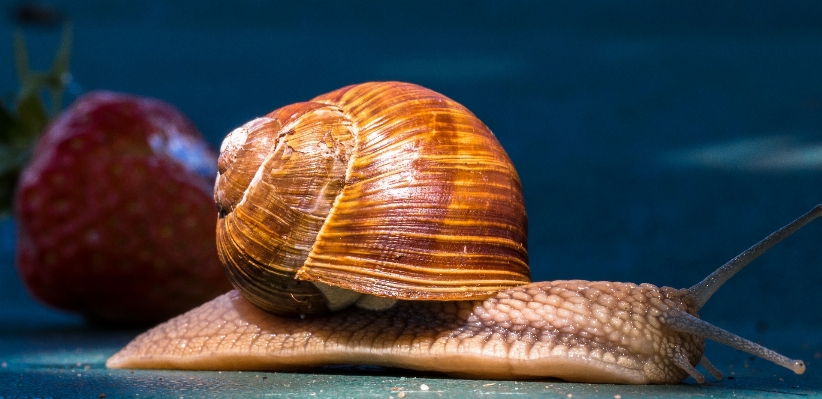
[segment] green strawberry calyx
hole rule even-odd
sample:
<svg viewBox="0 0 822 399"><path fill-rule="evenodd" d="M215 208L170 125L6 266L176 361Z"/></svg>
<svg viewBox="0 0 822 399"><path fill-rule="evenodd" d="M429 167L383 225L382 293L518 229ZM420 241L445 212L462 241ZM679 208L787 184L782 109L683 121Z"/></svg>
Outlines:
<svg viewBox="0 0 822 399"><path fill-rule="evenodd" d="M50 69L46 71L34 71L30 69L28 53L23 35L20 31L14 33L14 47L16 70L20 86L17 97L8 104L0 99L0 219L10 214L14 192L20 172L30 159L35 142L51 119L61 111L64 90L71 80L69 66L72 32L70 24L66 24L63 30L62 38ZM49 96L48 108L43 97L45 91Z"/></svg>

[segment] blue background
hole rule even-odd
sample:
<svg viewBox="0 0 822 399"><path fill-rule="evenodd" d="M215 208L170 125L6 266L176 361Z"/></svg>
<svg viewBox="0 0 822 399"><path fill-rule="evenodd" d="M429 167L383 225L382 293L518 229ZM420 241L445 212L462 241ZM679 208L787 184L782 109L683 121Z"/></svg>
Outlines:
<svg viewBox="0 0 822 399"><path fill-rule="evenodd" d="M631 281L687 288L738 253L822 201L822 2L812 1L478 1L376 1L314 2L86 0L55 2L57 8L75 24L72 68L76 93L96 89L118 90L159 98L176 105L193 120L215 147L231 129L281 106L354 83L375 80L403 80L427 86L467 106L494 131L516 165L524 187L530 224L529 247L533 278ZM721 289L701 312L705 320L761 339L783 328L817 333L822 324L822 247L822 222L816 222L767 253ZM7 220L0 227L0 323L4 329L79 326L81 320L43 308L28 299L13 269L14 224ZM60 36L59 29L24 28L35 68L47 68ZM0 18L0 95L16 90L11 48L12 18Z"/></svg>

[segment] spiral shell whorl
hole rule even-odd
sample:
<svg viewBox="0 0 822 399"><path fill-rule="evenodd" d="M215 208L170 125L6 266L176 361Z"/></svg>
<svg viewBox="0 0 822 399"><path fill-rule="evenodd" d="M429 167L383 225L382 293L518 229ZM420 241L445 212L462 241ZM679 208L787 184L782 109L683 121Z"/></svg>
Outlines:
<svg viewBox="0 0 822 399"><path fill-rule="evenodd" d="M492 134L468 109L437 93L412 84L389 82L350 86L318 97L309 102L290 105L245 125L227 137L220 160L220 171L215 188L215 199L223 216L218 223L218 248L229 275L246 298L266 310L281 314L305 314L326 311L322 296L312 284L299 280L310 280L383 297L425 300L479 299L489 297L498 290L528 282L531 276L527 264L526 237L527 223L519 179L507 155ZM272 305L271 296L285 303Z"/></svg>

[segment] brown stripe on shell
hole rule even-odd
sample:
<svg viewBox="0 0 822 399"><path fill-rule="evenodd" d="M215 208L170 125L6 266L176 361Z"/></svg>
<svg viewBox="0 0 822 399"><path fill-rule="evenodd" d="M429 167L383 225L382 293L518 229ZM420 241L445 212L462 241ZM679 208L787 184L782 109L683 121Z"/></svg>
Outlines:
<svg viewBox="0 0 822 399"><path fill-rule="evenodd" d="M254 146L239 150L244 152L255 151L248 162L256 162L260 157L256 152L262 151L267 155L250 177L244 176L235 180L246 183L244 191L233 200L232 206L218 222L218 251L232 281L250 302L270 312L285 315L307 314L326 311L325 300L317 289L311 284L294 279L294 275L304 262L334 200L341 190L353 143L350 123L337 108L317 103L299 103L274 111L265 117L271 121L265 126L277 126L277 131L265 130L266 138L258 138L255 122L250 123L249 134ZM244 159L238 155L232 164L218 177L217 188L231 177L236 166L248 175L248 168L242 168Z"/></svg>
<svg viewBox="0 0 822 399"><path fill-rule="evenodd" d="M415 85L389 82L350 86L311 100L337 106L352 121L356 135L355 154L346 176L346 184L320 233L305 266L298 272L298 278L313 280L362 292L402 299L425 299L440 300L485 298L502 288L523 284L530 280L526 247L527 223L519 179L508 157L491 132L468 110L442 95Z"/></svg>
<svg viewBox="0 0 822 399"><path fill-rule="evenodd" d="M244 136L235 148L228 148L222 150L218 159L218 175L215 187L214 198L221 215L232 212L237 204L241 201L245 192L260 166L266 158L271 144L270 135L276 136L281 126L278 120L270 118L257 118L232 132L229 134Z"/></svg>

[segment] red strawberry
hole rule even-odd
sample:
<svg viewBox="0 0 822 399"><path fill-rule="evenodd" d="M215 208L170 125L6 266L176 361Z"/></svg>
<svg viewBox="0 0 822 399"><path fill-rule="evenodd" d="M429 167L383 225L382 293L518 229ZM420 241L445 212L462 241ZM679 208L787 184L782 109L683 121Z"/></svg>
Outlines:
<svg viewBox="0 0 822 399"><path fill-rule="evenodd" d="M108 92L95 92L82 97L48 126L36 145L31 161L21 173L14 199L14 208L19 227L17 265L23 281L34 296L52 306L81 313L90 319L111 323L140 324L157 322L178 314L231 289L217 256L214 233L217 216L211 192L216 169L216 154L208 148L194 125L175 108L161 101Z"/></svg>

